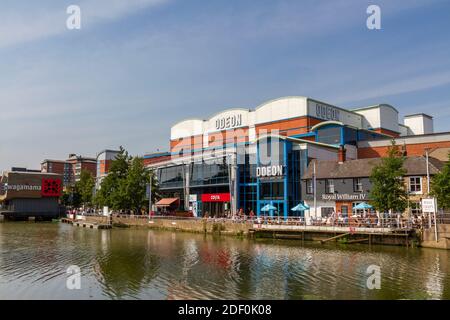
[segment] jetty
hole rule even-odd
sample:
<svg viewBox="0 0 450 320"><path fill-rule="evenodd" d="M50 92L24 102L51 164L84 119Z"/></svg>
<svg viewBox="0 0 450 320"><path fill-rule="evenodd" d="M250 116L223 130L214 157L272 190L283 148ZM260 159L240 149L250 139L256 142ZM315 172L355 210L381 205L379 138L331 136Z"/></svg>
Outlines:
<svg viewBox="0 0 450 320"><path fill-rule="evenodd" d="M62 221L60 222L70 224L77 227L79 227L93 229L112 229L112 225L107 223L89 222L87 222L83 220L73 220L68 218L64 218L60 220Z"/></svg>

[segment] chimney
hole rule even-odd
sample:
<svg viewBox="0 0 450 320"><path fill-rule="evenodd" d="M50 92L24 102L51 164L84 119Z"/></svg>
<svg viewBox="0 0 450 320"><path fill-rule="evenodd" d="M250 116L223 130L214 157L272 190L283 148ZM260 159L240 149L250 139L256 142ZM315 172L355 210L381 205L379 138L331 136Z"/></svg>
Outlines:
<svg viewBox="0 0 450 320"><path fill-rule="evenodd" d="M338 153L338 162L341 164L346 161L346 151L345 147L341 145L339 148Z"/></svg>

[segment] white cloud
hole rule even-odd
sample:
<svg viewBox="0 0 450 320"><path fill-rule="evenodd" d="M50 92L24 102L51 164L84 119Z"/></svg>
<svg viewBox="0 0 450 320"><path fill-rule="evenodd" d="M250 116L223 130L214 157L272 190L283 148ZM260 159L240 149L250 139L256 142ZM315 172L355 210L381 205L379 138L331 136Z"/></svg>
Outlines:
<svg viewBox="0 0 450 320"><path fill-rule="evenodd" d="M66 21L68 17L65 9L74 1L60 2L57 6L53 0L51 4L41 1L28 4L25 6L16 6L12 7L2 6L0 13L0 48L12 46L31 41L39 40L69 32L66 27ZM123 17L149 7L159 5L167 2L171 0L99 0L91 1L86 0L75 2L81 8L82 24L82 28L90 28L98 24Z"/></svg>
<svg viewBox="0 0 450 320"><path fill-rule="evenodd" d="M383 85L378 83L373 84L372 88L361 91L358 91L349 95L337 97L334 100L338 103L348 102L349 101L354 102L391 96L408 93L429 89L445 85L450 83L450 72L441 72L417 76L404 80L392 81L389 83Z"/></svg>

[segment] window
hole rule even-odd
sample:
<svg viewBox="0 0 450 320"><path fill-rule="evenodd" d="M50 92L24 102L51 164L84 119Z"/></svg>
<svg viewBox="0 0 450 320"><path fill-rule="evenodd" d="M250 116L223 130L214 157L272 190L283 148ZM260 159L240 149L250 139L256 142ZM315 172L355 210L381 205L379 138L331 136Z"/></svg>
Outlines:
<svg viewBox="0 0 450 320"><path fill-rule="evenodd" d="M354 188L354 192L362 192L363 190L362 179L360 178L354 178L353 181Z"/></svg>
<svg viewBox="0 0 450 320"><path fill-rule="evenodd" d="M330 194L334 194L335 192L334 184L334 180L332 179L326 179L326 193Z"/></svg>
<svg viewBox="0 0 450 320"><path fill-rule="evenodd" d="M334 211L334 208L332 207L321 207L321 217L323 218L331 216Z"/></svg>
<svg viewBox="0 0 450 320"><path fill-rule="evenodd" d="M338 127L334 126L332 127L323 127L318 129L317 132L317 141L320 142L328 144L340 144L341 140L341 127Z"/></svg>
<svg viewBox="0 0 450 320"><path fill-rule="evenodd" d="M422 213L421 205L420 202L411 202L410 204L411 214L416 215L418 215Z"/></svg>
<svg viewBox="0 0 450 320"><path fill-rule="evenodd" d="M313 194L314 190L313 181L312 179L308 179L307 182L307 186L306 190L307 194Z"/></svg>
<svg viewBox="0 0 450 320"><path fill-rule="evenodd" d="M420 177L410 177L409 180L409 191L412 193L421 193L422 191L422 178Z"/></svg>

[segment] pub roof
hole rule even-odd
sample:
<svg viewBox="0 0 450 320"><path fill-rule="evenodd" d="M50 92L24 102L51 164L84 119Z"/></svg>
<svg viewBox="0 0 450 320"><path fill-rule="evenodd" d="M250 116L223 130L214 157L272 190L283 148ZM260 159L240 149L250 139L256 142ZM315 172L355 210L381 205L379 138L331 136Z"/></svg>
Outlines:
<svg viewBox="0 0 450 320"><path fill-rule="evenodd" d="M313 164L315 161L316 167L316 178L319 179L347 178L370 177L373 168L376 166L381 164L383 158L365 158L367 159L348 160L344 162L340 163L338 161L322 160L312 160L309 165L302 179L313 179ZM426 158L422 156L411 156L405 158L404 167L406 170L406 176L423 175L427 175L426 164ZM429 169L431 175L438 173L445 163L429 156Z"/></svg>

